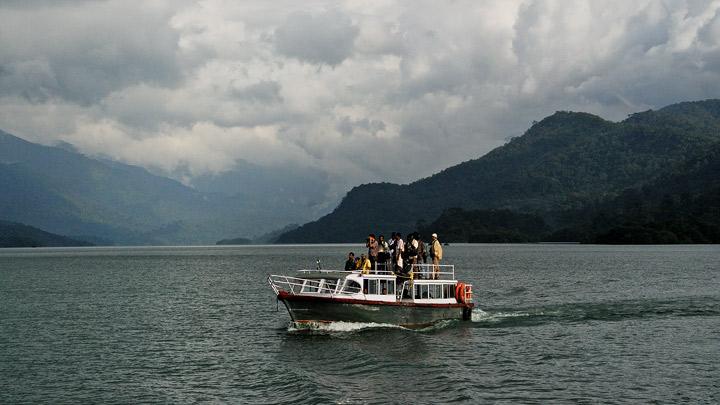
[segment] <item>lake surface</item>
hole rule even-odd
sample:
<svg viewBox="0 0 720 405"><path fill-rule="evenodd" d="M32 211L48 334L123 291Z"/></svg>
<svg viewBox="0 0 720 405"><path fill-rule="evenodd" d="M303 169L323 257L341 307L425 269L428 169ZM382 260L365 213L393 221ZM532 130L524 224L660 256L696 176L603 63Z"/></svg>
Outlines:
<svg viewBox="0 0 720 405"><path fill-rule="evenodd" d="M361 246L322 246L0 249L0 403L128 403L149 402L182 403L202 401L242 403L289 403L608 402L720 403L720 246L670 246L628 247L569 245L455 245L446 247L444 264L455 264L459 278L473 283L478 306L471 322L452 321L419 331L380 325L337 324L310 330L293 328L281 303L278 312L266 275L313 267L319 257L325 268L340 267L348 250L362 251Z"/></svg>

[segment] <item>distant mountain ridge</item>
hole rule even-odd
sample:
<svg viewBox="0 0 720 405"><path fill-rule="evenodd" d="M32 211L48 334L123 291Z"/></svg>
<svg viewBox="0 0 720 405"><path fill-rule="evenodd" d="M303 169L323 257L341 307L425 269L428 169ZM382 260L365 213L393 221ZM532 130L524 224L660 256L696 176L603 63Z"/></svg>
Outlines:
<svg viewBox="0 0 720 405"><path fill-rule="evenodd" d="M507 209L522 213L539 213L552 227L562 226L558 213L575 210L617 197L626 189L639 187L662 175L670 173L689 159L699 156L720 141L720 99L675 104L658 110L633 114L624 121L615 123L587 113L558 112L533 125L525 134L477 159L468 161L407 185L385 183L361 185L350 191L334 212L280 236L278 243L348 242L362 239L371 232L409 231L435 220L446 209L458 207L466 210Z"/></svg>
<svg viewBox="0 0 720 405"><path fill-rule="evenodd" d="M89 242L78 240L47 232L37 228L14 222L4 221L0 220L0 248L17 247L64 247L93 246Z"/></svg>
<svg viewBox="0 0 720 405"><path fill-rule="evenodd" d="M153 174L142 168L108 160L91 158L75 152L71 146L53 147L34 144L0 130L0 219L28 224L54 233L68 235L102 244L210 244L219 239L243 235L258 236L302 219L313 218L304 212L303 203L311 204L313 200L306 202L291 202L296 190L285 191L282 198L273 199L266 196L246 195L242 193L226 194L210 191L202 192L174 180ZM272 192L274 186L270 184L265 187Z"/></svg>

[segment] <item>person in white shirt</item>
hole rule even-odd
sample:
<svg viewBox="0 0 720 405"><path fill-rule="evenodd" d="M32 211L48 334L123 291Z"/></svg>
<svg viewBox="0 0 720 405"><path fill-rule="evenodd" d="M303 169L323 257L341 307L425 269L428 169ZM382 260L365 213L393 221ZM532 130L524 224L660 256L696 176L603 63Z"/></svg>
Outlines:
<svg viewBox="0 0 720 405"><path fill-rule="evenodd" d="M393 259L396 273L402 272L403 266L403 254L405 250L405 245L400 233L395 233L395 241L393 255L394 255Z"/></svg>

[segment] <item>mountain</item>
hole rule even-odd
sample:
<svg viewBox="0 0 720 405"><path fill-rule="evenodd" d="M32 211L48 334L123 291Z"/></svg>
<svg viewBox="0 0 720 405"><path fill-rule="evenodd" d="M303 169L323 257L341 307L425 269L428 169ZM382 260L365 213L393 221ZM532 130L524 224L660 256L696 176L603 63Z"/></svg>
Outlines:
<svg viewBox="0 0 720 405"><path fill-rule="evenodd" d="M194 189L174 180L152 174L142 168L102 159L94 159L75 152L70 146L50 147L28 142L0 130L0 218L99 243L132 244L202 244L239 235L257 236L297 221L297 211L283 209L294 202L282 200L261 204L257 197L238 189L233 193L205 192ZM268 186L264 201L271 201L273 186Z"/></svg>
<svg viewBox="0 0 720 405"><path fill-rule="evenodd" d="M522 243L543 241L545 236L549 233L550 229L542 217L536 214L518 213L506 209L490 210L465 210L458 208L451 208L443 212L436 220L429 224L419 226L419 234L427 239L432 233L439 232L442 236L442 242L489 243Z"/></svg>
<svg viewBox="0 0 720 405"><path fill-rule="evenodd" d="M0 248L13 247L56 247L79 246L92 246L91 243L74 239L44 231L40 229L14 222L4 221L0 220Z"/></svg>
<svg viewBox="0 0 720 405"><path fill-rule="evenodd" d="M282 228L274 230L260 236L256 237L253 241L253 243L258 244L272 244L277 243L277 239L282 235L293 230L297 229L301 225L293 223L294 224L289 224Z"/></svg>
<svg viewBox="0 0 720 405"><path fill-rule="evenodd" d="M201 192L218 194L233 198L247 210L273 213L273 217L267 219L268 226L262 232L268 232L291 223L303 223L317 218L331 211L339 201L331 196L330 181L327 174L319 170L290 164L276 167L265 167L239 160L232 169L219 173L202 175L190 179L190 186ZM255 232L254 237L260 236Z"/></svg>
<svg viewBox="0 0 720 405"><path fill-rule="evenodd" d="M689 159L681 165L640 187L627 189L620 196L595 206L586 207L570 216L569 227L559 230L551 239L568 239L568 235L575 235L574 239L590 243L635 244L687 243L720 243L720 145L715 145L700 156Z"/></svg>
<svg viewBox="0 0 720 405"><path fill-rule="evenodd" d="M540 214L552 229L565 225L561 213L576 212L584 207L616 198L626 189L639 187L664 174L670 173L688 160L701 155L720 140L720 99L674 104L657 111L646 111L632 115L622 122L611 122L587 113L558 112L533 125L525 134L477 159L459 164L434 175L406 185L383 183L362 185L351 190L332 213L280 236L279 243L345 242L363 239L369 232L380 233L414 230L421 224L436 220L446 209L455 207L471 210L505 209L520 213Z"/></svg>

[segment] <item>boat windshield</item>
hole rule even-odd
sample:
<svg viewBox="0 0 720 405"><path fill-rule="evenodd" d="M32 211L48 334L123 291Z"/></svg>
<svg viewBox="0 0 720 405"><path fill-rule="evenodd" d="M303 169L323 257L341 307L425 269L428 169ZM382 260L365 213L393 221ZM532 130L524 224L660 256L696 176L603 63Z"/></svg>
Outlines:
<svg viewBox="0 0 720 405"><path fill-rule="evenodd" d="M361 291L361 287L360 284L352 280L347 280L343 288L343 293L353 294L357 293Z"/></svg>
<svg viewBox="0 0 720 405"><path fill-rule="evenodd" d="M325 279L323 285L323 286L320 292L323 293L334 293L336 289L337 285L337 279Z"/></svg>

